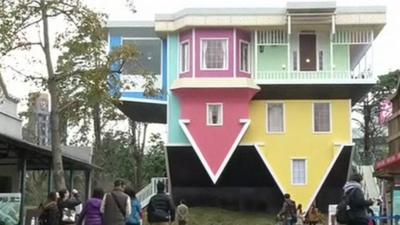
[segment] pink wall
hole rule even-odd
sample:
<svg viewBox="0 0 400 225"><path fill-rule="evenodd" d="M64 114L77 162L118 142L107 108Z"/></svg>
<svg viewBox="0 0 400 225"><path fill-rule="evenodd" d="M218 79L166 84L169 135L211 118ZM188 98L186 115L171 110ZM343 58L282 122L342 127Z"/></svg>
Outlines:
<svg viewBox="0 0 400 225"><path fill-rule="evenodd" d="M231 89L185 89L175 90L174 92L179 98L181 105L181 119L188 119L191 121L187 126L189 131L196 142L214 175L216 174L226 156L237 137L243 126L239 121L241 119L249 119L249 102L257 90L244 88L238 89ZM207 110L206 103L223 103L223 126L207 126Z"/></svg>
<svg viewBox="0 0 400 225"><path fill-rule="evenodd" d="M189 42L189 71L184 73L180 73L180 69L181 67L180 62L181 64L180 59L178 61L179 65L178 65L180 76L181 77L192 77L192 57L192 50L193 46L192 39L192 29L185 31L180 33L179 38L179 42L181 43L187 41ZM179 58L180 56L180 50L179 48L178 52ZM180 49L180 44L179 47Z"/></svg>
<svg viewBox="0 0 400 225"><path fill-rule="evenodd" d="M237 77L251 77L251 74L249 73L241 72L240 69L240 40L242 40L246 41L250 43L251 41L251 36L249 31L246 31L237 29L236 32L236 57L237 55L236 64L236 71ZM251 68L252 58L252 54L250 50L250 65L249 65ZM251 73L251 70L250 71Z"/></svg>
<svg viewBox="0 0 400 225"><path fill-rule="evenodd" d="M195 30L195 68L196 66L195 73L195 77L233 77L233 28L200 28ZM200 40L203 38L228 38L228 70L201 70L201 55Z"/></svg>

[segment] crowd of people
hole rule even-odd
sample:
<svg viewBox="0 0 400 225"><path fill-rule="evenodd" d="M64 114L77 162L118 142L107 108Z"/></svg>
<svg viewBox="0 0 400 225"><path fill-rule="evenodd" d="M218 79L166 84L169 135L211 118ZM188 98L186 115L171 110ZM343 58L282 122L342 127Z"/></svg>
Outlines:
<svg viewBox="0 0 400 225"><path fill-rule="evenodd" d="M361 184L363 178L361 174L356 173L351 175L349 181L347 181L343 188L343 198L345 201L345 207L346 221L337 221L342 224L355 225L375 225L374 216L372 211L369 207L374 203L371 199L365 199ZM306 224L311 225L324 224L323 217L314 203L311 206L307 213L303 212L302 206L300 203L296 208L296 203L290 198L290 194L285 194L283 205L277 216L280 221L282 221L284 225L301 225Z"/></svg>
<svg viewBox="0 0 400 225"><path fill-rule="evenodd" d="M125 183L121 180L116 180L112 191L105 194L102 188L94 188L92 196L82 205L79 194L76 190L69 191L65 189L58 192L50 192L46 201L40 207L39 225L133 225L138 225L142 224L143 216L142 207L139 200L136 197L136 193L134 189L130 187L125 187ZM157 194L151 198L147 207L147 220L152 225L167 225L174 221L176 216L179 225L186 225L189 213L189 210L182 199L176 209L171 197L164 192L165 187L164 183L160 182L157 185Z"/></svg>
<svg viewBox="0 0 400 225"><path fill-rule="evenodd" d="M39 225L141 225L143 218L142 207L139 200L137 199L135 190L130 187L125 187L123 180L115 180L113 191L105 194L102 188L95 188L91 198L86 201L84 206L80 200L79 193L75 190L69 191L65 189L58 192L53 192L49 193L47 201L40 206L41 214L39 218ZM170 196L164 192L165 186L163 182L157 182L157 194L151 198L147 206L147 221L152 225L170 225L177 217L178 225L186 225L189 213L189 210L182 199L176 209ZM344 190L344 205L346 220L345 224L352 225L371 225L371 218L367 214L368 209L373 203L373 201L365 199L361 186L362 176L359 174L353 174L343 188ZM291 199L290 194L285 194L283 205L278 214L278 218L282 221L284 225L302 225L304 224L315 225L323 221L321 215L313 203L307 213L303 212L302 205L296 205L295 201ZM336 216L339 216L339 210Z"/></svg>

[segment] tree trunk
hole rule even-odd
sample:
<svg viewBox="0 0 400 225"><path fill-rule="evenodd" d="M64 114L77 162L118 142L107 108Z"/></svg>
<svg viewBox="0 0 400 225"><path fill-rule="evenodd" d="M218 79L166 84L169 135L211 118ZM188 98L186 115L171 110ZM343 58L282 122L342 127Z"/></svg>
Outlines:
<svg viewBox="0 0 400 225"><path fill-rule="evenodd" d="M371 116L371 108L370 104L367 103L369 102L364 102L363 116L364 118L364 148L363 161L365 164L368 160L368 156L370 155L371 151L371 144L370 146L371 140Z"/></svg>
<svg viewBox="0 0 400 225"><path fill-rule="evenodd" d="M48 74L48 87L50 95L51 107L50 117L51 139L51 145L53 164L54 178L54 182L56 190L58 190L66 188L62 158L61 143L60 139L59 126L58 98L57 81L53 70L53 66L51 58L50 46L49 33L49 27L47 13L47 9L46 0L41 0L41 5L43 24L43 34L44 42L43 49L46 61L47 70Z"/></svg>
<svg viewBox="0 0 400 225"><path fill-rule="evenodd" d="M92 110L93 121L94 135L95 139L94 140L93 157L92 162L96 163L94 164L102 165L103 159L103 157L101 153L102 150L101 145L102 147L101 134L101 118L100 105L99 103L95 103ZM95 171L94 176L94 186L98 186L98 181L101 181L100 177L101 175L100 171Z"/></svg>

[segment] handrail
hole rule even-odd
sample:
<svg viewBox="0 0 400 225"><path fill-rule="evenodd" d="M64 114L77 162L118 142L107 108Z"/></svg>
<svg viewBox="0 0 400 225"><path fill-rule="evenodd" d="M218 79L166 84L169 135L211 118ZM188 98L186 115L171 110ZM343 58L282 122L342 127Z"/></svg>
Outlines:
<svg viewBox="0 0 400 225"><path fill-rule="evenodd" d="M165 191L168 193L169 193L168 184L168 179L165 177L153 177L155 178L151 178L151 180L149 184L147 185L141 190L136 194L137 199L138 199L141 204L142 208L146 207L148 204L152 196L153 197L157 192L157 183L160 182L164 183L164 185L166 189Z"/></svg>

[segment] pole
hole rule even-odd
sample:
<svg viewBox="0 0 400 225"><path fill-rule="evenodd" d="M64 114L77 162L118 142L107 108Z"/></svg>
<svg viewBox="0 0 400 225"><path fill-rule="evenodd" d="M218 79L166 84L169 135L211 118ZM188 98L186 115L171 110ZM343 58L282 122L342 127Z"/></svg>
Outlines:
<svg viewBox="0 0 400 225"><path fill-rule="evenodd" d="M20 160L20 191L21 195L20 208L20 212L19 217L20 215L19 221L20 219L20 224L25 224L25 215L24 210L25 198L26 180L26 175L27 165L25 153L23 151L22 156L22 157Z"/></svg>

